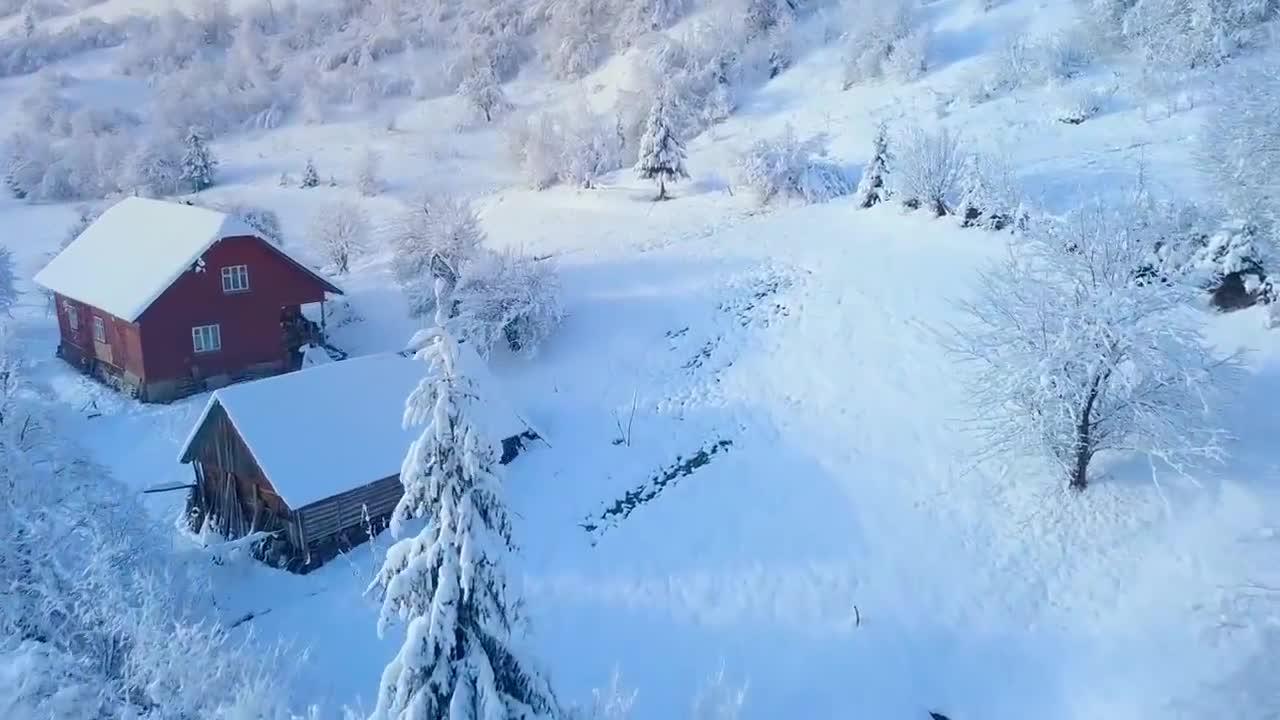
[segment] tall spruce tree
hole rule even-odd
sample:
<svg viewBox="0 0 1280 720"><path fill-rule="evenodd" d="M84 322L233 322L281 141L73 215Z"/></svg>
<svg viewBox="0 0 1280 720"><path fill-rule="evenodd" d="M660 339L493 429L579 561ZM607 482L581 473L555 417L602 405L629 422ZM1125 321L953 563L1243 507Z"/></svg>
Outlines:
<svg viewBox="0 0 1280 720"><path fill-rule="evenodd" d="M300 183L300 187L305 188L311 188L318 187L320 183L318 172L312 159L308 159L304 171L302 179Z"/></svg>
<svg viewBox="0 0 1280 720"><path fill-rule="evenodd" d="M869 208L880 202L888 201L889 190L886 184L886 178L892 158L890 152L886 125L882 123L878 126L873 148L873 155L863 173L855 194L859 208Z"/></svg>
<svg viewBox="0 0 1280 720"><path fill-rule="evenodd" d="M641 178L656 180L659 190L656 200L667 200L666 183L689 177L684 164L686 150L675 129L674 107L663 91L654 104L648 116L645 130L640 142L636 169Z"/></svg>
<svg viewBox="0 0 1280 720"><path fill-rule="evenodd" d="M520 653L516 640L522 626L517 593L506 581L503 562L513 548L510 519L496 472L499 458L494 444L472 420L478 399L476 389L460 371L457 344L447 327L452 283L444 277L436 278L436 326L416 335L417 357L429 363L430 371L406 402L405 423L425 426L421 436L410 447L400 473L405 492L393 515L390 529L397 538L370 589L384 594L378 633L397 620L408 623L404 644L383 672L373 719L378 720L458 720L550 718L559 713L549 686ZM411 521L426 520L426 525L414 535L405 537Z"/></svg>
<svg viewBox="0 0 1280 720"><path fill-rule="evenodd" d="M197 192L207 189L213 185L217 167L217 160L213 157L202 132L193 127L189 129L184 141L185 148L181 168L181 177L183 181L189 184L192 191Z"/></svg>

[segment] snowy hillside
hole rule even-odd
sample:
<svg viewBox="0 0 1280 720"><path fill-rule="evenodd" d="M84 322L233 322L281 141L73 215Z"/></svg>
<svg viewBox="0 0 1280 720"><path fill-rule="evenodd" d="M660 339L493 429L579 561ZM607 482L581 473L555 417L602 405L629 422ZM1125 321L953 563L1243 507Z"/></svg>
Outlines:
<svg viewBox="0 0 1280 720"><path fill-rule="evenodd" d="M352 356L403 350L433 320L436 255L460 269L458 317L445 323L484 350L509 402L542 437L499 474L516 546L504 571L530 625L512 644L580 718L928 718L933 711L954 720L1275 717L1280 578L1279 336L1270 328L1280 137L1264 120L1280 109L1274 32L1280 7L1267 0L595 1L266 3L0 2L0 239L5 348L0 407L0 715L7 717L207 717L370 716L405 627L377 634L390 531L305 575L288 574L179 527L186 493L142 491L191 482L192 468L175 460L209 395L158 406L129 399L57 358L59 308L30 279L103 208L132 193L184 199L274 222L288 252L330 275L346 294L330 306L329 340ZM1034 317L1065 319L1037 365L997 368L985 395L956 350L985 277L1039 247L1039 281L1061 280L1119 247L1143 251L1120 283L1068 310L1040 301ZM1069 489L1062 458L1019 435L996 449L974 421L1040 403L1023 424L1051 436L1073 365L1091 328L1139 346L1101 371L1117 416L1170 419L1161 433L1129 432L1090 458L1088 488ZM219 671L217 682L171 670L184 655ZM218 161L207 177L190 169L195 143ZM1201 332L1216 363L1191 367ZM137 264L124 254L101 271L127 274ZM125 660L101 660L102 631ZM1173 368L1151 382L1146 358ZM1011 330L1001 359L1024 339Z"/></svg>

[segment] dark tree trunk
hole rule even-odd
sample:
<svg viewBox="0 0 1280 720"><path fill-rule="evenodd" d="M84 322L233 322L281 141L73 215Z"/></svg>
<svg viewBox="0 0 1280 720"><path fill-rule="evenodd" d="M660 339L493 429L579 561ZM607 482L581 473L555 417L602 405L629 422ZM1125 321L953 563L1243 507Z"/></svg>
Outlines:
<svg viewBox="0 0 1280 720"><path fill-rule="evenodd" d="M1088 486L1088 466L1095 452L1094 444L1096 440L1092 432L1092 415L1105 378L1105 373L1094 376L1076 427L1074 449L1074 465L1070 474L1069 487L1077 491L1083 491Z"/></svg>
<svg viewBox="0 0 1280 720"><path fill-rule="evenodd" d="M665 187L665 181L660 174L657 179L659 188L658 194L656 198L657 201L661 201L667 199L667 195Z"/></svg>

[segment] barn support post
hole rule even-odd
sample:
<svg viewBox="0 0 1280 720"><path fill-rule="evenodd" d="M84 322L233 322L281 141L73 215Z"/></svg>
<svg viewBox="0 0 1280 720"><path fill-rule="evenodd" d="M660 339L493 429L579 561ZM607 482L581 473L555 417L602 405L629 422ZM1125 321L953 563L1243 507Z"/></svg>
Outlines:
<svg viewBox="0 0 1280 720"><path fill-rule="evenodd" d="M320 302L320 336L320 345L328 345L326 321L326 306L325 301L323 298Z"/></svg>

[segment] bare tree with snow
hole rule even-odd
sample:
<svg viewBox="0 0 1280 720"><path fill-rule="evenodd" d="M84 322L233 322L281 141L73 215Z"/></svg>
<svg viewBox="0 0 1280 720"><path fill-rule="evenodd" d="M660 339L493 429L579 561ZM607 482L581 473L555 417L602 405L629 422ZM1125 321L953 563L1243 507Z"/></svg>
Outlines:
<svg viewBox="0 0 1280 720"><path fill-rule="evenodd" d="M1234 357L1216 358L1200 331L1187 286L1144 276L1139 270L1149 259L1153 240L1126 210L1097 203L1078 210L1062 223L1039 223L1036 240L1015 246L1004 264L982 275L976 297L963 306L970 320L956 330L952 348L967 365L976 423L986 455L1032 453L1053 462L1070 488L1083 491L1092 479L1093 462L1102 452L1139 452L1185 473L1195 461L1222 459L1224 434L1213 418L1216 403L1233 382L1238 367Z"/></svg>
<svg viewBox="0 0 1280 720"><path fill-rule="evenodd" d="M411 314L416 317L432 312L435 306L435 281L443 267L456 280L478 254L484 235L477 216L467 200L448 196L425 197L417 202L393 224L391 239L393 250L392 273L408 300Z"/></svg>
<svg viewBox="0 0 1280 720"><path fill-rule="evenodd" d="M400 475L405 491L393 514L390 529L397 542L388 549L384 563L369 589L382 595L379 636L397 621L407 624L403 645L382 673L373 720L525 718L553 717L559 708L549 686L525 656L519 643L523 628L517 589L508 582L504 569L508 555L514 551L511 523L498 475L498 451L488 429L476 424L477 408L483 400L460 366L457 344L448 328L448 282L436 279L436 326L415 336L416 356L429 365L427 375L406 401L404 424L423 427L421 436L409 447ZM411 534L410 527L419 520L427 520L423 529Z"/></svg>
<svg viewBox="0 0 1280 720"><path fill-rule="evenodd" d="M486 356L500 343L506 344L512 352L532 357L563 320L565 313L561 300L559 278L551 261L508 251L490 254L477 263L461 280L456 291L458 314L454 321L460 339L471 342L481 356Z"/></svg>
<svg viewBox="0 0 1280 720"><path fill-rule="evenodd" d="M369 233L369 220L367 214L356 204L344 202L325 206L319 211L313 221L311 235L337 274L345 274L349 271L351 258L365 248Z"/></svg>
<svg viewBox="0 0 1280 720"><path fill-rule="evenodd" d="M496 117L510 108L511 104L507 99L492 65L487 62L478 62L462 80L456 93L489 123Z"/></svg>
<svg viewBox="0 0 1280 720"><path fill-rule="evenodd" d="M127 161L126 174L126 185L135 192L156 197L172 196L184 192L186 187L183 177L183 146L181 141L164 136L150 139L134 151ZM45 185L41 192L47 197L51 191L47 186L51 178L51 174L46 174ZM67 191L67 198L78 195L72 188Z"/></svg>
<svg viewBox="0 0 1280 720"><path fill-rule="evenodd" d="M895 192L907 206L913 208L926 207L938 217L951 213L954 194L965 169L966 163L959 136L945 127L930 133L918 126L908 127L898 142L893 164L890 169Z"/></svg>
<svg viewBox="0 0 1280 720"><path fill-rule="evenodd" d="M650 110L644 133L640 140L639 153L636 169L641 178L655 180L658 186L657 200L667 200L666 183L689 177L685 165L685 150L682 140L676 135L674 109L665 92L660 94Z"/></svg>

